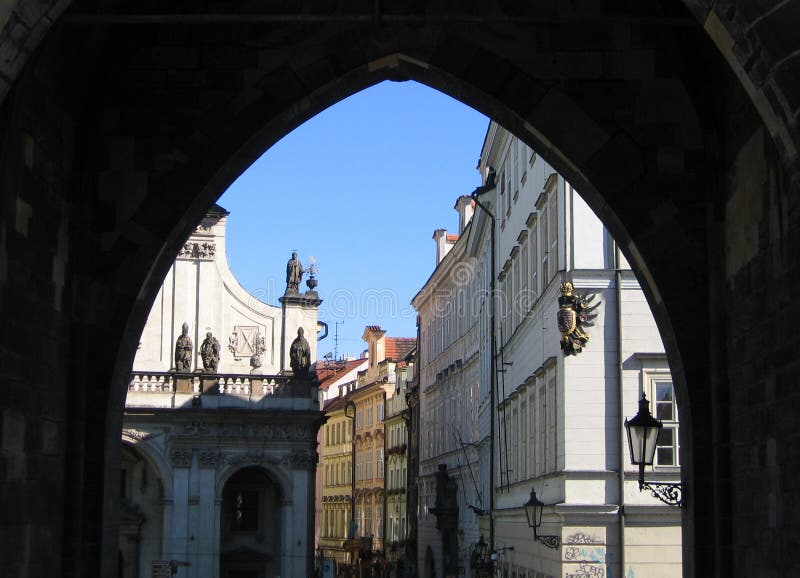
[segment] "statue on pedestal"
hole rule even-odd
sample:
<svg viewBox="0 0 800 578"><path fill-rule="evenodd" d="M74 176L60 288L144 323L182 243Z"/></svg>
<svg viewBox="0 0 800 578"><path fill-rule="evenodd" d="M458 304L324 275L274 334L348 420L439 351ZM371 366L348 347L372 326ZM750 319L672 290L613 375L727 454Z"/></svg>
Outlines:
<svg viewBox="0 0 800 578"><path fill-rule="evenodd" d="M200 352L203 363L204 370L208 372L216 373L217 371L220 358L220 343L212 334L210 331L206 333L206 337L201 346Z"/></svg>
<svg viewBox="0 0 800 578"><path fill-rule="evenodd" d="M297 257L297 252L292 252L292 258L287 262L286 271L286 281L287 285L286 289L286 293L298 293L300 283L302 280L302 276L305 271L302 266L302 265Z"/></svg>
<svg viewBox="0 0 800 578"><path fill-rule="evenodd" d="M303 378L307 377L311 363L310 357L311 355L309 343L304 337L304 331L301 326L297 332L297 336L290 346L290 366L295 377L299 377Z"/></svg>
<svg viewBox="0 0 800 578"><path fill-rule="evenodd" d="M175 348L175 368L177 372L190 372L192 367L192 354L193 346L191 338L189 336L189 328L188 323L184 322L182 325L182 333L176 341Z"/></svg>

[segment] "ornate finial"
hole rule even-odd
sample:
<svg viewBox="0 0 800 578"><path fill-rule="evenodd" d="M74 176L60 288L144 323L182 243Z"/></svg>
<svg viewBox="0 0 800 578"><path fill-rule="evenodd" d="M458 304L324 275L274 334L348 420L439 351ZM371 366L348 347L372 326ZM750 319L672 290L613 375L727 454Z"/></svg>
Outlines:
<svg viewBox="0 0 800 578"><path fill-rule="evenodd" d="M309 264L305 270L309 273L309 278L306 282L309 291L315 291L315 289L318 284L318 282L315 277L318 272L319 267L314 256L309 256Z"/></svg>

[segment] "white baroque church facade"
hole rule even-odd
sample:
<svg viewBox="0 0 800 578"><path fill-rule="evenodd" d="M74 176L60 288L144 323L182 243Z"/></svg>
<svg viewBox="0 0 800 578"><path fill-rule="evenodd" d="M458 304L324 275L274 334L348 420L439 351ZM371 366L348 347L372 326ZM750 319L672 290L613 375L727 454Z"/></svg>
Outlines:
<svg viewBox="0 0 800 578"><path fill-rule="evenodd" d="M143 330L130 381L122 435L122 448L119 577L134 578L163 575L184 578L265 578L308 575L313 554L314 480L317 459L316 441L320 412L313 375L305 379L293 374L289 357L293 342L309 361L316 359L319 299L312 275L306 291L289 287L276 306L259 301L240 286L228 266L225 249L226 210L215 205L188 239L165 278ZM301 328L305 342L297 338Z"/></svg>

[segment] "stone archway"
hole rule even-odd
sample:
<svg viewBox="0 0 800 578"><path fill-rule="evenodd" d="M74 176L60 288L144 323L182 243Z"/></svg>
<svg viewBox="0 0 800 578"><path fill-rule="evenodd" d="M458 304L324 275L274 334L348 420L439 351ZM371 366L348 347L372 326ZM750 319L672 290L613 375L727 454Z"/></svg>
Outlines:
<svg viewBox="0 0 800 578"><path fill-rule="evenodd" d="M165 493L162 474L152 463L150 457L136 445L123 443L122 448L120 487L119 578L139 578L149 575L151 561L161 559L163 550L163 530Z"/></svg>
<svg viewBox="0 0 800 578"><path fill-rule="evenodd" d="M220 578L265 578L282 575L282 547L285 531L277 520L281 520L281 494L279 485L269 477L263 469L256 467L247 467L237 471L227 479L223 488L220 522Z"/></svg>
<svg viewBox="0 0 800 578"><path fill-rule="evenodd" d="M12 465L2 504L34 504L44 494L47 508L7 507L14 538L2 546L14 574L108 575L116 565L111 538L103 536L103 515L114 516L114 495L124 385L140 329L163 274L193 223L249 162L297 124L341 98L383 79L417 79L493 116L538 150L579 188L623 247L641 280L659 323L676 379L683 416L692 418L682 444L691 500L685 526L687 572L708 575L789 567L789 556L767 554L773 544L790 551L780 477L800 471L790 424L797 346L784 329L789 298L799 287L793 257L798 247L797 189L796 62L785 4L770 9L669 2L620 9L576 8L569 12L498 2L455 12L400 3L355 13L330 4L301 13L131 14L142 6L121 2L97 12L78 1L45 36L67 2L51 7L22 0L4 15L0 69L0 150L3 202L0 211L0 286L6 334L0 337L3 354L3 452ZM775 507L754 510L747 505L755 492ZM63 517L48 517L42 511L64 511Z"/></svg>

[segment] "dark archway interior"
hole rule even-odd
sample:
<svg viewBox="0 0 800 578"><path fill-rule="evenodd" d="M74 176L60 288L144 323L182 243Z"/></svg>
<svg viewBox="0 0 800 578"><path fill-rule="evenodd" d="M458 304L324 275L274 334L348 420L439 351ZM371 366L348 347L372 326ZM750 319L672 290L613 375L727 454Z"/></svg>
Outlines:
<svg viewBox="0 0 800 578"><path fill-rule="evenodd" d="M279 486L259 467L247 467L236 472L227 480L222 492L222 504L220 536L220 576L224 578L233 578L239 576L252 576L256 578L281 574L281 495Z"/></svg>
<svg viewBox="0 0 800 578"><path fill-rule="evenodd" d="M747 6L701 0L621 3L413 2L266 2L19 2L0 10L0 313L4 330L0 333L3 485L0 494L5 537L0 551L8 576L102 576L116 569L115 500L124 384L150 303L166 270L191 227L234 178L286 132L338 100L379 81L413 79L437 88L494 118L529 143L576 186L619 241L643 284L666 344L686 425L682 430L688 505L684 519L685 573L700 576L799 572L792 548L799 512L789 504L800 469L795 418L798 345L787 319L799 284L798 127L797 5Z"/></svg>

